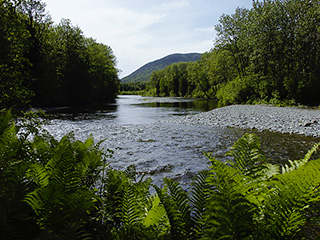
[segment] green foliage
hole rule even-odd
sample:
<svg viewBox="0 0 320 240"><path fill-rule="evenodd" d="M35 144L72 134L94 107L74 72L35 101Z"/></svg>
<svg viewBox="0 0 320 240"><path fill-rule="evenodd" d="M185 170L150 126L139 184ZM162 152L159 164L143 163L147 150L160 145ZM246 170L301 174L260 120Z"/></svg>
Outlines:
<svg viewBox="0 0 320 240"><path fill-rule="evenodd" d="M163 204L167 214L170 224L170 234L173 239L188 239L189 235L190 227L190 209L188 196L187 194L178 183L170 179L165 178L164 181L166 187L164 188L168 191L162 192L160 189L156 188L158 194L160 199Z"/></svg>
<svg viewBox="0 0 320 240"><path fill-rule="evenodd" d="M183 63L178 63L171 65L160 71L154 72L152 74L149 82L146 87L146 89L150 95L163 96L182 97L191 96L192 94L193 88L189 87L189 81L187 73L187 67L193 63L187 62L181 62Z"/></svg>
<svg viewBox="0 0 320 240"><path fill-rule="evenodd" d="M192 183L192 186L190 199L191 207L191 222L192 230L190 234L191 235L191 239L200 239L203 235L203 231L205 224L204 219L206 211L204 204L208 199L209 195L207 189L209 189L209 187L207 181L206 181L209 175L209 170L205 170L196 175L196 176Z"/></svg>
<svg viewBox="0 0 320 240"><path fill-rule="evenodd" d="M257 174L261 172L266 166L262 163L266 162L265 156L261 150L259 140L257 136L253 135L247 134L237 141L235 143L230 149L230 151L225 155L229 155L233 157L231 164L233 168L237 169L245 175L249 175L251 177L257 177ZM265 172L262 173L265 174Z"/></svg>
<svg viewBox="0 0 320 240"><path fill-rule="evenodd" d="M261 152L258 140L254 135L246 135L237 141L228 154L234 157L230 166L226 165L215 159L211 159L213 166L212 171L213 175L209 176L208 180L213 186L211 193L212 198L209 205L212 209L212 217L209 217L208 224L212 226L209 230L210 235L215 234L220 237L225 237L233 239L290 239L297 238L301 239L306 236L303 229L307 222L319 221L319 215L316 213L316 220L309 218L313 214L307 215L307 209L312 205L319 202L319 193L317 189L319 185L319 174L318 174L320 163L319 159L309 161L312 153L316 151L318 144L309 152L303 160L291 161L290 166L284 167L285 171L280 172L280 168L269 164L263 164L265 157ZM248 162L244 163L245 158Z"/></svg>
<svg viewBox="0 0 320 240"><path fill-rule="evenodd" d="M6 239L15 239L24 237L31 238L38 232L35 227L35 223L32 218L32 213L25 203L21 201L32 186L25 179L26 172L30 163L27 152L25 152L29 145L18 137L18 133L19 129L16 125L11 111L1 111L0 116L0 232L2 233L2 237Z"/></svg>
<svg viewBox="0 0 320 240"><path fill-rule="evenodd" d="M87 212L93 209L97 200L95 196L94 192L84 189L81 183L85 180L87 169L90 164L91 158L90 147L87 142L83 144L79 144L79 142L72 142L72 137L66 136L59 141L52 151L52 156L48 163L43 166L43 164L35 163L30 166L26 176L37 185L36 189L26 195L25 201L31 206L39 218L39 224L41 228L50 231L62 231L67 222L77 221L82 222ZM83 149L81 145L85 145L84 147L86 151L82 151ZM84 187L89 188L89 186Z"/></svg>
<svg viewBox="0 0 320 240"><path fill-rule="evenodd" d="M43 106L50 106L80 104L95 101L112 102L115 98L119 88L118 73L116 66L116 60L110 47L98 43L94 40L84 36L80 28L72 26L70 21L63 19L60 24L54 26L45 8L46 4L39 0L24 0L20 1L6 0L0 0L0 44L1 48L0 59L0 88L1 92L0 101L0 108L25 107L30 105Z"/></svg>
<svg viewBox="0 0 320 240"><path fill-rule="evenodd" d="M206 218L206 235L218 238L241 239L252 236L255 229L255 225L253 219L254 214L256 210L254 204L249 201L246 195L252 187L249 180L242 174L238 174L236 169L226 165L215 159L211 159L212 165L212 172L209 178L207 179L212 188L209 192L209 194Z"/></svg>
<svg viewBox="0 0 320 240"><path fill-rule="evenodd" d="M202 55L201 59L190 65L186 71L189 80L183 83L185 88L189 90L184 96L215 98L221 103L225 105L241 103L263 102L278 105L301 103L311 105L319 105L319 97L318 93L320 89L319 78L319 47L320 43L319 32L319 1L275 0L267 0L265 1L253 1L252 9L237 8L233 14L223 14L215 27L217 34L214 48L208 52ZM172 79L172 73L168 71L160 71L152 75L149 90L150 94L161 96L169 96L173 93L177 96L167 79ZM162 75L156 82L156 75Z"/></svg>
<svg viewBox="0 0 320 240"><path fill-rule="evenodd" d="M152 72L157 71L163 70L163 69L172 64L182 62L193 62L199 60L201 54L197 53L191 53L187 54L172 54L158 60L148 63L129 75L121 79L121 83L124 84L124 83L147 82L149 81L152 74Z"/></svg>
<svg viewBox="0 0 320 240"><path fill-rule="evenodd" d="M58 25L52 26L48 29L48 35L44 44L44 50L46 53L44 61L44 67L46 71L42 79L37 90L35 100L36 104L49 105L73 105L82 104L90 102L110 102L114 100L118 91L119 84L116 66L116 60L110 47L96 42L95 40L85 37L81 29L72 25L70 20L62 19Z"/></svg>
<svg viewBox="0 0 320 240"><path fill-rule="evenodd" d="M147 211L146 216L143 220L143 223L145 227L149 227L151 226L158 225L162 219L166 217L166 212L164 207L161 203L159 196L156 194L150 197L150 204L152 207Z"/></svg>
<svg viewBox="0 0 320 240"><path fill-rule="evenodd" d="M125 83L121 83L120 86L120 94L123 95L143 95L145 94L146 82L129 82Z"/></svg>
<svg viewBox="0 0 320 240"><path fill-rule="evenodd" d="M29 34L24 23L16 9L16 5L13 1L5 0L0 0L0 46L1 50L0 55L0 108L13 106L18 104L24 106L29 102L33 94L28 87L28 82L30 79L30 75L29 68L30 62L25 56L28 50L28 40ZM27 81L22 81L24 77Z"/></svg>

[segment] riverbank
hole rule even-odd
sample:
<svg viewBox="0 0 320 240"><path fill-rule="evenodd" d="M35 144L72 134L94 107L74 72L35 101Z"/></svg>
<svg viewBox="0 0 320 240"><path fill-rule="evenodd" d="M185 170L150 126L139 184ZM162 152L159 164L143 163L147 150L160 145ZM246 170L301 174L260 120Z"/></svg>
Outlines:
<svg viewBox="0 0 320 240"><path fill-rule="evenodd" d="M274 132L287 133L293 133L320 138L320 110L316 109L305 109L294 107L278 107L259 105L233 105L215 109L210 111L193 115L184 116L170 119L169 121L177 124L200 125L204 125L222 127L233 127L243 129L256 129L260 131L267 130Z"/></svg>

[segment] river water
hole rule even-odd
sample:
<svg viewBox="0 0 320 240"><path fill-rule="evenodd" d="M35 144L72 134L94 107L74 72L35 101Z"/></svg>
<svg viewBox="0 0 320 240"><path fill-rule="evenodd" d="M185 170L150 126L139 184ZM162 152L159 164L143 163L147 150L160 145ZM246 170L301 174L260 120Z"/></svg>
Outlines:
<svg viewBox="0 0 320 240"><path fill-rule="evenodd" d="M243 130L232 128L222 128L202 126L179 125L162 121L177 116L195 114L213 109L218 106L213 102L202 100L188 100L177 98L150 98L138 96L119 96L115 104L66 109L61 109L50 112L51 121L45 128L58 139L70 132L74 132L76 138L83 141L92 134L96 141L104 140L102 147L113 150L114 154L109 160L111 166L122 171L128 166L134 164L139 173L145 173L153 179L156 184L160 185L163 178L168 177L176 179L183 185L189 185L191 177L200 171L209 167L211 162L202 154L206 152L212 152L213 156L222 160L226 159L224 156L227 150L235 141L248 132L256 133L260 138L262 146L268 158L275 162L282 162L288 159L294 160L302 158L305 153L319 140L314 138L291 134L282 134L265 131L259 132L252 130Z"/></svg>

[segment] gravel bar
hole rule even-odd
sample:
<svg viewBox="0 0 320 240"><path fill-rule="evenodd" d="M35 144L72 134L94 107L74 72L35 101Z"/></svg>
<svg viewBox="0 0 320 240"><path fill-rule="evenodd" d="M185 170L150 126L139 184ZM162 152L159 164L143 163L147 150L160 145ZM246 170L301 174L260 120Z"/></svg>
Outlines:
<svg viewBox="0 0 320 240"><path fill-rule="evenodd" d="M296 107L279 107L260 105L234 105L215 109L209 111L194 115L183 116L166 120L177 124L200 125L204 125L222 127L231 127L245 129L256 129L260 131L266 130L283 133L293 133L320 138L320 110L314 109L304 109Z"/></svg>

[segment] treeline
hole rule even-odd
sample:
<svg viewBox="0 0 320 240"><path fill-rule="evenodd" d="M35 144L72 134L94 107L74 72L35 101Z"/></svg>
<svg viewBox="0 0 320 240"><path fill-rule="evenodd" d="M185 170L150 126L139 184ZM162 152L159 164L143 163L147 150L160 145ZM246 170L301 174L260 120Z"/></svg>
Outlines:
<svg viewBox="0 0 320 240"><path fill-rule="evenodd" d="M319 104L320 78L320 1L316 0L301 1L293 0L265 0L263 1L253 1L252 9L238 8L232 15L221 15L219 22L215 27L217 34L214 48L209 52L202 55L202 59L195 63L179 64L153 74L147 89L150 94L161 96L198 96L214 98L224 104L245 103L252 103L256 101L283 101L307 104ZM182 82L187 85L182 88L177 86ZM180 80L181 70L187 69Z"/></svg>
<svg viewBox="0 0 320 240"><path fill-rule="evenodd" d="M260 147L259 139L254 135L248 134L239 139L228 152L228 161L221 161L207 155L212 165L210 169L200 172L194 179L188 191L184 190L180 184L171 179L164 178L162 188L152 184L152 180L137 173L133 165L122 171L116 170L107 165L112 154L110 150L105 152L100 148L101 142L97 143L90 137L85 142L77 141L71 133L57 140L40 128L41 122L29 115L15 123L10 112L0 112L0 226L1 238L6 240L21 239L97 239L130 239L149 240L186 239L190 240L207 239L318 239L320 215L319 210L320 159L311 159L312 154L318 149L320 144L315 145L302 160L289 161L281 166L269 163ZM154 188L153 194L148 190Z"/></svg>
<svg viewBox="0 0 320 240"><path fill-rule="evenodd" d="M136 91L140 91L145 89L146 87L147 82L143 82L140 81L136 82L125 82L120 84L120 91L125 91L129 92L132 91L132 92Z"/></svg>
<svg viewBox="0 0 320 240"><path fill-rule="evenodd" d="M0 108L16 106L43 106L74 105L97 101L113 101L117 94L119 85L118 74L116 67L116 59L110 47L97 42L93 39L85 37L81 29L71 24L70 20L63 19L55 26L45 8L46 4L39 0L0 0Z"/></svg>

